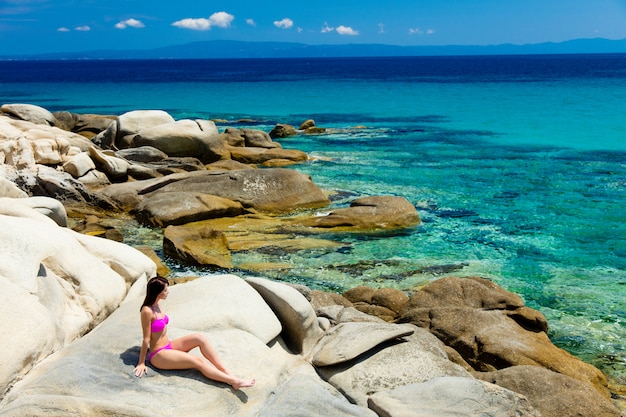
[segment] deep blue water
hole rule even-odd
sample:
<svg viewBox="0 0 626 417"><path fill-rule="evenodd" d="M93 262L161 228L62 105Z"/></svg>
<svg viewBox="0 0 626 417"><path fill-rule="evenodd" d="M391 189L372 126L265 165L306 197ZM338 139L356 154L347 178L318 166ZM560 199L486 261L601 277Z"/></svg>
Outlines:
<svg viewBox="0 0 626 417"><path fill-rule="evenodd" d="M339 291L357 285L390 286L409 290L446 274L486 276L523 296L528 305L543 312L549 319L553 341L625 383L626 289L626 131L626 54L606 55L232 60L0 62L0 101L38 104L49 109L86 113L119 114L132 109L164 109L177 118L215 118L231 120L230 125L270 130L276 122L298 125L308 117L330 130L329 135L293 137L282 141L284 147L306 150L315 160L293 168L310 174L318 186L338 192L333 204L340 206L361 195L402 195L416 205L424 224L405 233L370 236L328 236L351 243L349 250L280 254L236 254L236 261L271 261L293 264L293 272L275 277ZM137 242L152 232L136 230Z"/></svg>

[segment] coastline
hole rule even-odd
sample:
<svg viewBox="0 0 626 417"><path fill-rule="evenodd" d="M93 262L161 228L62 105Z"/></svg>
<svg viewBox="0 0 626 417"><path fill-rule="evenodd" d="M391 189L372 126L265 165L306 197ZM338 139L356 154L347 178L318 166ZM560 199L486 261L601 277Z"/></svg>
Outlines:
<svg viewBox="0 0 626 417"><path fill-rule="evenodd" d="M90 115L92 129L101 130L90 138L76 134L64 136L70 145L64 147L57 130L55 134L56 148L40 137L35 139L43 146L35 149L31 159L21 159L38 165L38 182L52 174L42 169L43 165L62 165L64 171L79 180L64 189L58 187L51 196L63 199L70 213L94 213L99 210L114 211L119 207L134 215L143 212L140 218L156 227L180 228L191 223L196 234L201 227L213 232L200 236L212 245L226 238L225 252L211 254L211 260L202 264L215 268L224 266L215 262L215 256L228 257L228 251L236 245L219 227L233 230L233 219L245 221L241 230L253 230L258 234L239 241L240 248L247 250L255 247L262 248L272 239L273 246L281 248L273 237L295 232L296 237L281 238L285 245L299 244L298 250L323 247L337 250L336 242L316 238L315 228L322 230L319 235L350 233L370 235L382 231L395 231L417 226L420 220L413 204L402 207L403 200L386 197L355 200L350 207L335 209L323 216L290 216L277 222L276 214L327 207L331 201L305 178L278 167L301 162L301 153L283 149L269 135L258 131L233 129L221 135L209 121L196 121L201 133L180 135L184 125L160 111L137 113L141 121L152 119L153 126L147 126L141 131L130 133L123 126L131 116L125 114L115 118ZM208 200L192 214L187 210L180 211L182 190L190 191L190 187L205 194L219 195L222 191L214 188L209 193L205 188L208 179L217 180L225 171L231 180L241 175L244 190L254 183L255 199L243 198L245 206L228 205L222 200ZM71 120L86 116L66 114L50 115L43 109L27 106L3 106L3 111L19 122L4 120L21 129L21 134L44 130L49 120ZM131 135L138 146L125 149L145 148L148 139L152 137L151 145L169 150L170 160L156 168L144 159L154 157L154 151L141 153L141 164L129 156L130 152L111 151ZM106 227L98 228L98 218L91 222L86 219L84 233L97 236L109 232ZM159 200L152 205L148 204L151 192L155 195L172 193L169 211L163 211L164 202ZM525 323L546 321L534 313L525 311L512 315ZM507 311L525 307L518 298L500 309ZM176 136L171 128L154 131L160 124L176 124ZM242 166L252 161L266 165L261 170ZM32 131L24 118L42 122ZM192 136L204 146L190 147L186 145ZM13 149L5 161L18 162L17 153ZM183 187L169 190L173 178ZM179 249L173 249L167 256L180 255ZM25 175L24 167L10 174ZM227 148L220 147L212 138L218 138ZM232 167L233 155L237 155L238 165ZM377 310L370 305L362 308L369 312ZM178 236L170 239L175 247L185 246L175 244ZM230 158L224 158L224 149L228 149ZM83 158L88 154L93 167ZM298 233L313 238L305 241ZM190 257L179 257L179 261L189 261ZM546 334L547 322L544 329L536 332ZM274 189L269 190L265 184L273 184ZM198 241L198 235L191 234L191 238ZM110 132L110 126L115 126L115 133ZM232 165L227 168L223 165L227 161ZM179 147L171 147L174 140ZM108 127L101 129L103 121ZM190 161L195 158L200 164ZM419 323L424 319L414 318ZM292 187L296 193L288 192Z"/></svg>

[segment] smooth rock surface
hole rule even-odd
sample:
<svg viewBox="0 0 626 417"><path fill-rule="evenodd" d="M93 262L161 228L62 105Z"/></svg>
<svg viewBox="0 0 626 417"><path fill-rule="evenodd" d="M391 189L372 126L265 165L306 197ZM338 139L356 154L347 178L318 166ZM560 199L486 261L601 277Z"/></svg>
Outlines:
<svg viewBox="0 0 626 417"><path fill-rule="evenodd" d="M417 329L413 335L406 337L403 341L374 349L352 361L333 366L323 367L318 368L319 375L346 395L349 400L359 405L366 406L368 396L376 392L395 388L414 383L418 383L442 376L454 376L472 378L471 374L459 366L449 361L441 343L424 329Z"/></svg>
<svg viewBox="0 0 626 417"><path fill-rule="evenodd" d="M391 390L378 392L372 395L368 401L369 407L383 417L485 417L489 416L498 417L548 417L535 410L526 398L507 389L470 378L454 377L440 377L418 384L411 384Z"/></svg>
<svg viewBox="0 0 626 417"><path fill-rule="evenodd" d="M414 333L415 326L406 326L384 323L358 322L346 322L339 324L328 331L318 343L311 355L313 364L317 366L325 366L334 365L351 360L377 346L387 341L410 335Z"/></svg>
<svg viewBox="0 0 626 417"><path fill-rule="evenodd" d="M301 353L304 357L308 354L323 335L323 333L318 324L317 317L311 305L302 294L295 289L287 285L261 278L247 278L245 281L258 291L278 317L283 325L283 331L282 336L289 348L295 353Z"/></svg>

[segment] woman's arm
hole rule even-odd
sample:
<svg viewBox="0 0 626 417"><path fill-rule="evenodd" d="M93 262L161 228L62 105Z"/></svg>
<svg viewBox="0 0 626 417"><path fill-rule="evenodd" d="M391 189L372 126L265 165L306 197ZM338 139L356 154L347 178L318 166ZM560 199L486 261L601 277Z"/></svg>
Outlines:
<svg viewBox="0 0 626 417"><path fill-rule="evenodd" d="M152 313L149 307L146 306L141 309L141 320L143 337L140 351L139 360L134 372L135 376L141 377L147 373L147 368L145 362L146 360L148 347L150 342L151 334L151 325Z"/></svg>

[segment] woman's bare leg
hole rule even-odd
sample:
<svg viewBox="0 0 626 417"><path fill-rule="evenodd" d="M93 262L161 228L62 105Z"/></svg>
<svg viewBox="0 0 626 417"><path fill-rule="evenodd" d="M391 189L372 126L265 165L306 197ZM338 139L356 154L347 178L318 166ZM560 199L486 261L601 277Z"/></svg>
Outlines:
<svg viewBox="0 0 626 417"><path fill-rule="evenodd" d="M227 374L230 374L222 362L217 353L206 337L202 334L198 333L194 333L171 341L172 349L188 352L194 348L198 347L203 356L218 369Z"/></svg>
<svg viewBox="0 0 626 417"><path fill-rule="evenodd" d="M235 389L239 389L243 387L250 387L255 384L255 380L245 380L229 374L209 364L202 358L180 350L173 349L169 350L164 350L160 351L151 359L151 363L157 368L166 370L189 369L196 369L209 379L229 384Z"/></svg>

